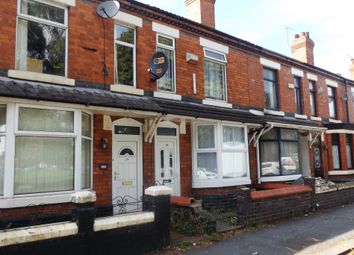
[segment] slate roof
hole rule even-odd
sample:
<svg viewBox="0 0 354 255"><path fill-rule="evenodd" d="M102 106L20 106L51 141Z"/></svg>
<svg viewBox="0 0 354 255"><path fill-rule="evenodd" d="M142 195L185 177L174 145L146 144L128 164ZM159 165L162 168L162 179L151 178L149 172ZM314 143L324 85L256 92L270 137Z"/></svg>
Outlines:
<svg viewBox="0 0 354 255"><path fill-rule="evenodd" d="M337 129L354 130L354 124L348 123L327 123L323 125L328 128L330 130Z"/></svg>

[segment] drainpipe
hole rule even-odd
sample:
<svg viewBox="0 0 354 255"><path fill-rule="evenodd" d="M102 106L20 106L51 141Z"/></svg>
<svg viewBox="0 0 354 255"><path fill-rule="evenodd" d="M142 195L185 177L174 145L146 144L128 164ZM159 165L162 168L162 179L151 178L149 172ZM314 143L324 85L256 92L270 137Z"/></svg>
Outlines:
<svg viewBox="0 0 354 255"><path fill-rule="evenodd" d="M347 79L344 79L346 94L347 95L346 106L347 119L347 123L350 123L350 119L349 108L349 96L348 87L348 83Z"/></svg>

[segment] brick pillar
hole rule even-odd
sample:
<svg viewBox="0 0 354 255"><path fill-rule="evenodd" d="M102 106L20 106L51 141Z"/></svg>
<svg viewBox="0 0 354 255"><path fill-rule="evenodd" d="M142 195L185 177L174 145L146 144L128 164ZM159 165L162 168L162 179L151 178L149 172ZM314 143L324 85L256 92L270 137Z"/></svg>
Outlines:
<svg viewBox="0 0 354 255"><path fill-rule="evenodd" d="M251 196L251 191L249 188L245 188L237 195L236 202L236 210L237 216L239 220L241 225L244 226L248 224L248 221L252 203Z"/></svg>
<svg viewBox="0 0 354 255"><path fill-rule="evenodd" d="M74 210L74 221L76 221L78 228L80 234L92 233L94 225L96 210L95 208L96 196L95 192L87 191L83 191L81 192L77 192L73 195L72 199L72 203L73 203L77 206Z"/></svg>
<svg viewBox="0 0 354 255"><path fill-rule="evenodd" d="M159 248L166 246L170 244L170 195L172 194L172 190L168 187L164 186L153 186L146 189L143 201L143 211L150 211L154 212L155 217L154 224L155 224L154 231L155 238L154 239L155 242L154 247Z"/></svg>

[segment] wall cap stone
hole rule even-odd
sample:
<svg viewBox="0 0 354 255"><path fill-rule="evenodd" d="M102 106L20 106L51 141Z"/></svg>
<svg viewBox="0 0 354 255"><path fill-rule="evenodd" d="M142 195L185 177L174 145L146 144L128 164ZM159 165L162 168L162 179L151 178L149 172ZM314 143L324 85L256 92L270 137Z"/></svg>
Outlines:
<svg viewBox="0 0 354 255"><path fill-rule="evenodd" d="M145 195L153 196L157 196L170 195L172 194L172 189L166 186L152 186L146 189L145 190Z"/></svg>
<svg viewBox="0 0 354 255"><path fill-rule="evenodd" d="M71 202L77 204L92 203L96 202L96 192L92 191L81 191L74 193L72 196Z"/></svg>

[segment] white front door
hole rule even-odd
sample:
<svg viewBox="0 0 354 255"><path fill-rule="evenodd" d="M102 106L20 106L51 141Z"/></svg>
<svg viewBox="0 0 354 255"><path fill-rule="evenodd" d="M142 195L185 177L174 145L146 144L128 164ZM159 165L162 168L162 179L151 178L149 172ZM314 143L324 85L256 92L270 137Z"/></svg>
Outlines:
<svg viewBox="0 0 354 255"><path fill-rule="evenodd" d="M178 142L177 137L167 137L156 135L156 146L155 153L156 151L155 157L156 161L155 163L156 167L155 168L156 180L159 184L167 186L171 188L173 192L172 195L180 195L180 184L179 177L180 173L179 169L178 148Z"/></svg>
<svg viewBox="0 0 354 255"><path fill-rule="evenodd" d="M135 211L139 209L139 204L136 202L139 200L138 187L138 179L139 175L138 162L138 141L119 141L119 139L115 139L114 144L113 160L112 187L112 192L114 208L114 213L120 213L124 212Z"/></svg>

